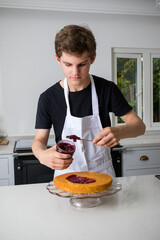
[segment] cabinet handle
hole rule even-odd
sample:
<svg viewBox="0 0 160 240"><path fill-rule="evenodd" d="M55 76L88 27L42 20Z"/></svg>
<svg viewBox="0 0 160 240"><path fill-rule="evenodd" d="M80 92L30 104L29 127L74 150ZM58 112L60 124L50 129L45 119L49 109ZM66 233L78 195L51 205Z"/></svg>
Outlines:
<svg viewBox="0 0 160 240"><path fill-rule="evenodd" d="M144 155L142 156L141 156L139 160L144 161L149 160L149 157Z"/></svg>

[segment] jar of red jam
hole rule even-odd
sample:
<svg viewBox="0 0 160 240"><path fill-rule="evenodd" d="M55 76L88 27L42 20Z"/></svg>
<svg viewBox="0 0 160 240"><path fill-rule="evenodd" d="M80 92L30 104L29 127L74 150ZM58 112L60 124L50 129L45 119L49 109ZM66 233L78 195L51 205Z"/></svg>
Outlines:
<svg viewBox="0 0 160 240"><path fill-rule="evenodd" d="M72 141L66 140L61 140L57 143L56 148L56 150L61 153L68 154L70 154L72 156L75 151L75 147L76 148L74 143Z"/></svg>

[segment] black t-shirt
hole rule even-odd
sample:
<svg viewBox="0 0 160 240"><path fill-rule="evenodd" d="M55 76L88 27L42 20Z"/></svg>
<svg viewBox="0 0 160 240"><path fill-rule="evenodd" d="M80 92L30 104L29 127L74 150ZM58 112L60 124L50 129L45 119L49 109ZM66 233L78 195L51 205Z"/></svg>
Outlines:
<svg viewBox="0 0 160 240"><path fill-rule="evenodd" d="M53 126L54 131L56 139L56 142L60 140L66 115L66 104L64 94L64 90L61 86L59 82L49 88L44 92L40 96L38 103L35 128L38 129L49 129ZM117 116L122 116L129 112L132 108L127 102L119 89L115 83L93 75L94 80L99 104L99 112L102 125L103 128L111 125L110 116L109 118L109 113L112 112ZM80 91L73 92L69 92L69 100L71 112L72 116L81 117L92 115L91 89L91 83L86 88Z"/></svg>

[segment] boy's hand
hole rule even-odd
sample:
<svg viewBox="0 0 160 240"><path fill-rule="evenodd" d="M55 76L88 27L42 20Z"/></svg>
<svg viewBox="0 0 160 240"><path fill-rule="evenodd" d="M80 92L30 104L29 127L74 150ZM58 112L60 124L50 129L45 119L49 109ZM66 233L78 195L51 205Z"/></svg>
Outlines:
<svg viewBox="0 0 160 240"><path fill-rule="evenodd" d="M118 128L114 127L107 127L103 129L99 132L99 133L97 137L92 141L92 143L98 146L102 146L110 148L118 144L118 143L120 139L118 136L119 134Z"/></svg>
<svg viewBox="0 0 160 240"><path fill-rule="evenodd" d="M61 170L65 169L69 167L73 160L73 159L70 154L63 154L56 151L56 145L48 149L41 151L41 153L39 155L39 159L40 163L52 169L57 170Z"/></svg>

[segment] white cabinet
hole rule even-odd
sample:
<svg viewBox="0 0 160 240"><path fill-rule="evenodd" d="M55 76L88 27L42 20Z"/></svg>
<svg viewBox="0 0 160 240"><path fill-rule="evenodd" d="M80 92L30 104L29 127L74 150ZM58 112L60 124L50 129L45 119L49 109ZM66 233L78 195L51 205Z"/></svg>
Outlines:
<svg viewBox="0 0 160 240"><path fill-rule="evenodd" d="M123 176L132 176L145 175L149 175L160 174L160 147L158 146L154 146L156 147L150 146L152 147L130 147L123 150L122 157L122 172Z"/></svg>
<svg viewBox="0 0 160 240"><path fill-rule="evenodd" d="M14 169L13 158L13 154L2 154L4 155L0 155L0 186L2 186L13 185L14 183Z"/></svg>

